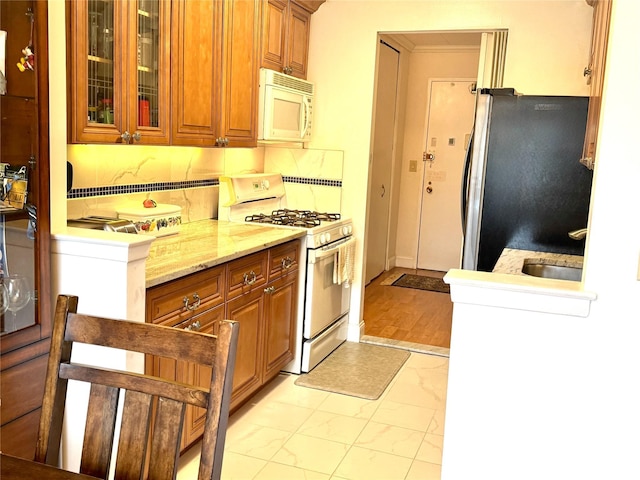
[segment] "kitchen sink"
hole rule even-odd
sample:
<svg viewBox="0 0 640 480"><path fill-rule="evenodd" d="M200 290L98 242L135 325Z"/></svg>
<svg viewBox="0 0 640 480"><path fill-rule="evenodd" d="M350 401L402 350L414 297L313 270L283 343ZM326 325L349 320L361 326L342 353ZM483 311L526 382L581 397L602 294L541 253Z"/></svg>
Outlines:
<svg viewBox="0 0 640 480"><path fill-rule="evenodd" d="M544 278L575 281L581 281L582 275L582 268L576 266L552 264L533 261L529 262L525 260L522 270L523 273L529 275Z"/></svg>

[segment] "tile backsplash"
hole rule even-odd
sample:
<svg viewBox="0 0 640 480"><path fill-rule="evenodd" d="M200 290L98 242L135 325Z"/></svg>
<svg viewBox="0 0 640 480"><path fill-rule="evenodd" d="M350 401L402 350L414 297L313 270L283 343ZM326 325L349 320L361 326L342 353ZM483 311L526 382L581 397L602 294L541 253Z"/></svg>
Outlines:
<svg viewBox="0 0 640 480"><path fill-rule="evenodd" d="M179 205L182 209L183 222L187 222L217 217L218 205L218 180L221 175L244 173L269 172L281 173L284 177L288 207L340 212L341 203L343 152L273 147L261 147L250 149L217 149L213 148L91 145L68 145L68 161L73 165L73 185L67 196L68 219L94 215L115 217L117 209L127 206L140 206L145 199L151 198L157 202Z"/></svg>

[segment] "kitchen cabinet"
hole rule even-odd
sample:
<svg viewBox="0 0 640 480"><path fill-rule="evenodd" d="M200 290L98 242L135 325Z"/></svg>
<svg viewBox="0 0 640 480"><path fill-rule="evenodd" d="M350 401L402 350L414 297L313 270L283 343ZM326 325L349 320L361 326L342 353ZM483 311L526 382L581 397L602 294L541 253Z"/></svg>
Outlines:
<svg viewBox="0 0 640 480"><path fill-rule="evenodd" d="M267 381L276 376L282 367L291 361L294 357L297 300L298 262L298 242L291 242L271 249L269 253L269 282L265 290L265 345L263 378Z"/></svg>
<svg viewBox="0 0 640 480"><path fill-rule="evenodd" d="M264 4L262 27L262 67L279 71L306 80L307 70L311 12L299 4L289 0L266 0Z"/></svg>
<svg viewBox="0 0 640 480"><path fill-rule="evenodd" d="M175 145L215 146L219 135L219 119L220 91L215 87L220 83L221 47L220 35L222 18L222 1L211 2L180 0L175 0L171 2L173 11L172 24L172 46L171 69L172 84L171 101L173 115L171 142Z"/></svg>
<svg viewBox="0 0 640 480"><path fill-rule="evenodd" d="M276 375L294 356L297 305L299 240L293 240L175 280L149 288L146 297L146 321L175 328L186 328L216 335L219 322L225 319L235 320L240 324L230 409L236 409ZM186 380L191 384L206 385L212 373L200 367L148 356L145 363L145 370L169 379ZM182 451L199 439L203 431L204 412L194 407L188 407L181 447Z"/></svg>
<svg viewBox="0 0 640 480"><path fill-rule="evenodd" d="M47 2L16 0L9 2L0 2L0 29L7 32L6 48L8 60L28 45L38 54L32 64L33 68L20 71L13 61L7 61L5 70L7 83L7 93L0 96L1 125L0 130L0 162L9 164L13 172L23 167L28 184L24 206L9 207L3 202L3 214L0 219L2 231L0 266L2 280L0 288L0 297L7 300L6 306L16 311L4 310L0 314L0 390L2 397L0 404L0 451L23 458L33 458L40 414L51 330L49 187L49 123ZM15 303L16 296L4 297L8 283L8 275L19 274L27 280L27 288L22 290L24 302Z"/></svg>
<svg viewBox="0 0 640 480"><path fill-rule="evenodd" d="M259 0L241 1L228 0L213 2L195 2L187 0L173 0L172 43L175 47L172 52L172 108L173 112L172 145L251 147L257 146L258 57L259 35Z"/></svg>
<svg viewBox="0 0 640 480"><path fill-rule="evenodd" d="M169 141L170 102L169 97L170 73L169 60L171 3L161 0L81 0L67 3L70 30L69 43L70 64L69 87L69 131L71 143L125 143L168 145Z"/></svg>
<svg viewBox="0 0 640 480"><path fill-rule="evenodd" d="M218 145L236 147L257 147L257 134L259 79L260 15L260 0L247 1L225 0L223 20L224 24L222 75L221 82L220 135L217 139Z"/></svg>
<svg viewBox="0 0 640 480"><path fill-rule="evenodd" d="M70 142L75 143L126 143L166 145L253 147L257 145L257 121L260 0L239 2L232 0L210 2L179 0L166 1L162 0L83 0L68 3L71 32L70 38L71 64L70 83Z"/></svg>
<svg viewBox="0 0 640 480"><path fill-rule="evenodd" d="M211 334L217 334L219 324L224 318L224 297L225 267L217 267L193 274L175 281L152 288L147 291L146 322L175 328L179 328ZM206 367L152 356L147 356L145 363L146 373L186 383L208 387L212 370ZM183 451L200 438L204 430L205 409L189 405L186 410L181 447Z"/></svg>
<svg viewBox="0 0 640 480"><path fill-rule="evenodd" d="M233 391L231 401L231 409L240 404L262 385L262 373L264 334L264 327L263 323L265 299L263 289L267 281L267 273L268 251L263 251L240 258L229 263L227 273L228 290L227 319L238 321L240 325L235 368L233 380Z"/></svg>
<svg viewBox="0 0 640 480"><path fill-rule="evenodd" d="M588 3L594 7L590 57L588 66L584 69L584 74L590 87L590 94L585 139L582 157L579 161L592 170L594 166L601 105L608 39L612 0L589 0Z"/></svg>

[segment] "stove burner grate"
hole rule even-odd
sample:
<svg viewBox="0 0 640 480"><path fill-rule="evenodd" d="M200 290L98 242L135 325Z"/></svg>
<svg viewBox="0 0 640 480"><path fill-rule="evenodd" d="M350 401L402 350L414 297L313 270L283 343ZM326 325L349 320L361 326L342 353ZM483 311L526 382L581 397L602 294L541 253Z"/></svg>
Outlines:
<svg viewBox="0 0 640 480"><path fill-rule="evenodd" d="M320 225L322 221L335 221L340 219L340 214L336 213L323 213L306 210L281 209L272 211L272 215L259 214L249 215L245 217L245 222L250 222L267 223L277 225L297 226L307 228L312 228Z"/></svg>

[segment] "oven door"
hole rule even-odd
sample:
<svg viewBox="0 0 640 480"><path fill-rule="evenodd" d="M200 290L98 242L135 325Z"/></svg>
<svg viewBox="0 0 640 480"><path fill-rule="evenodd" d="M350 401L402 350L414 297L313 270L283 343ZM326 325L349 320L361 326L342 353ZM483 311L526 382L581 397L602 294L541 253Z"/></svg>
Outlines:
<svg viewBox="0 0 640 480"><path fill-rule="evenodd" d="M334 282L334 267L339 245L350 239L346 238L320 248L307 250L307 267L305 301L305 312L303 333L304 339L311 339L349 311L350 297L350 290L345 284L339 285Z"/></svg>

